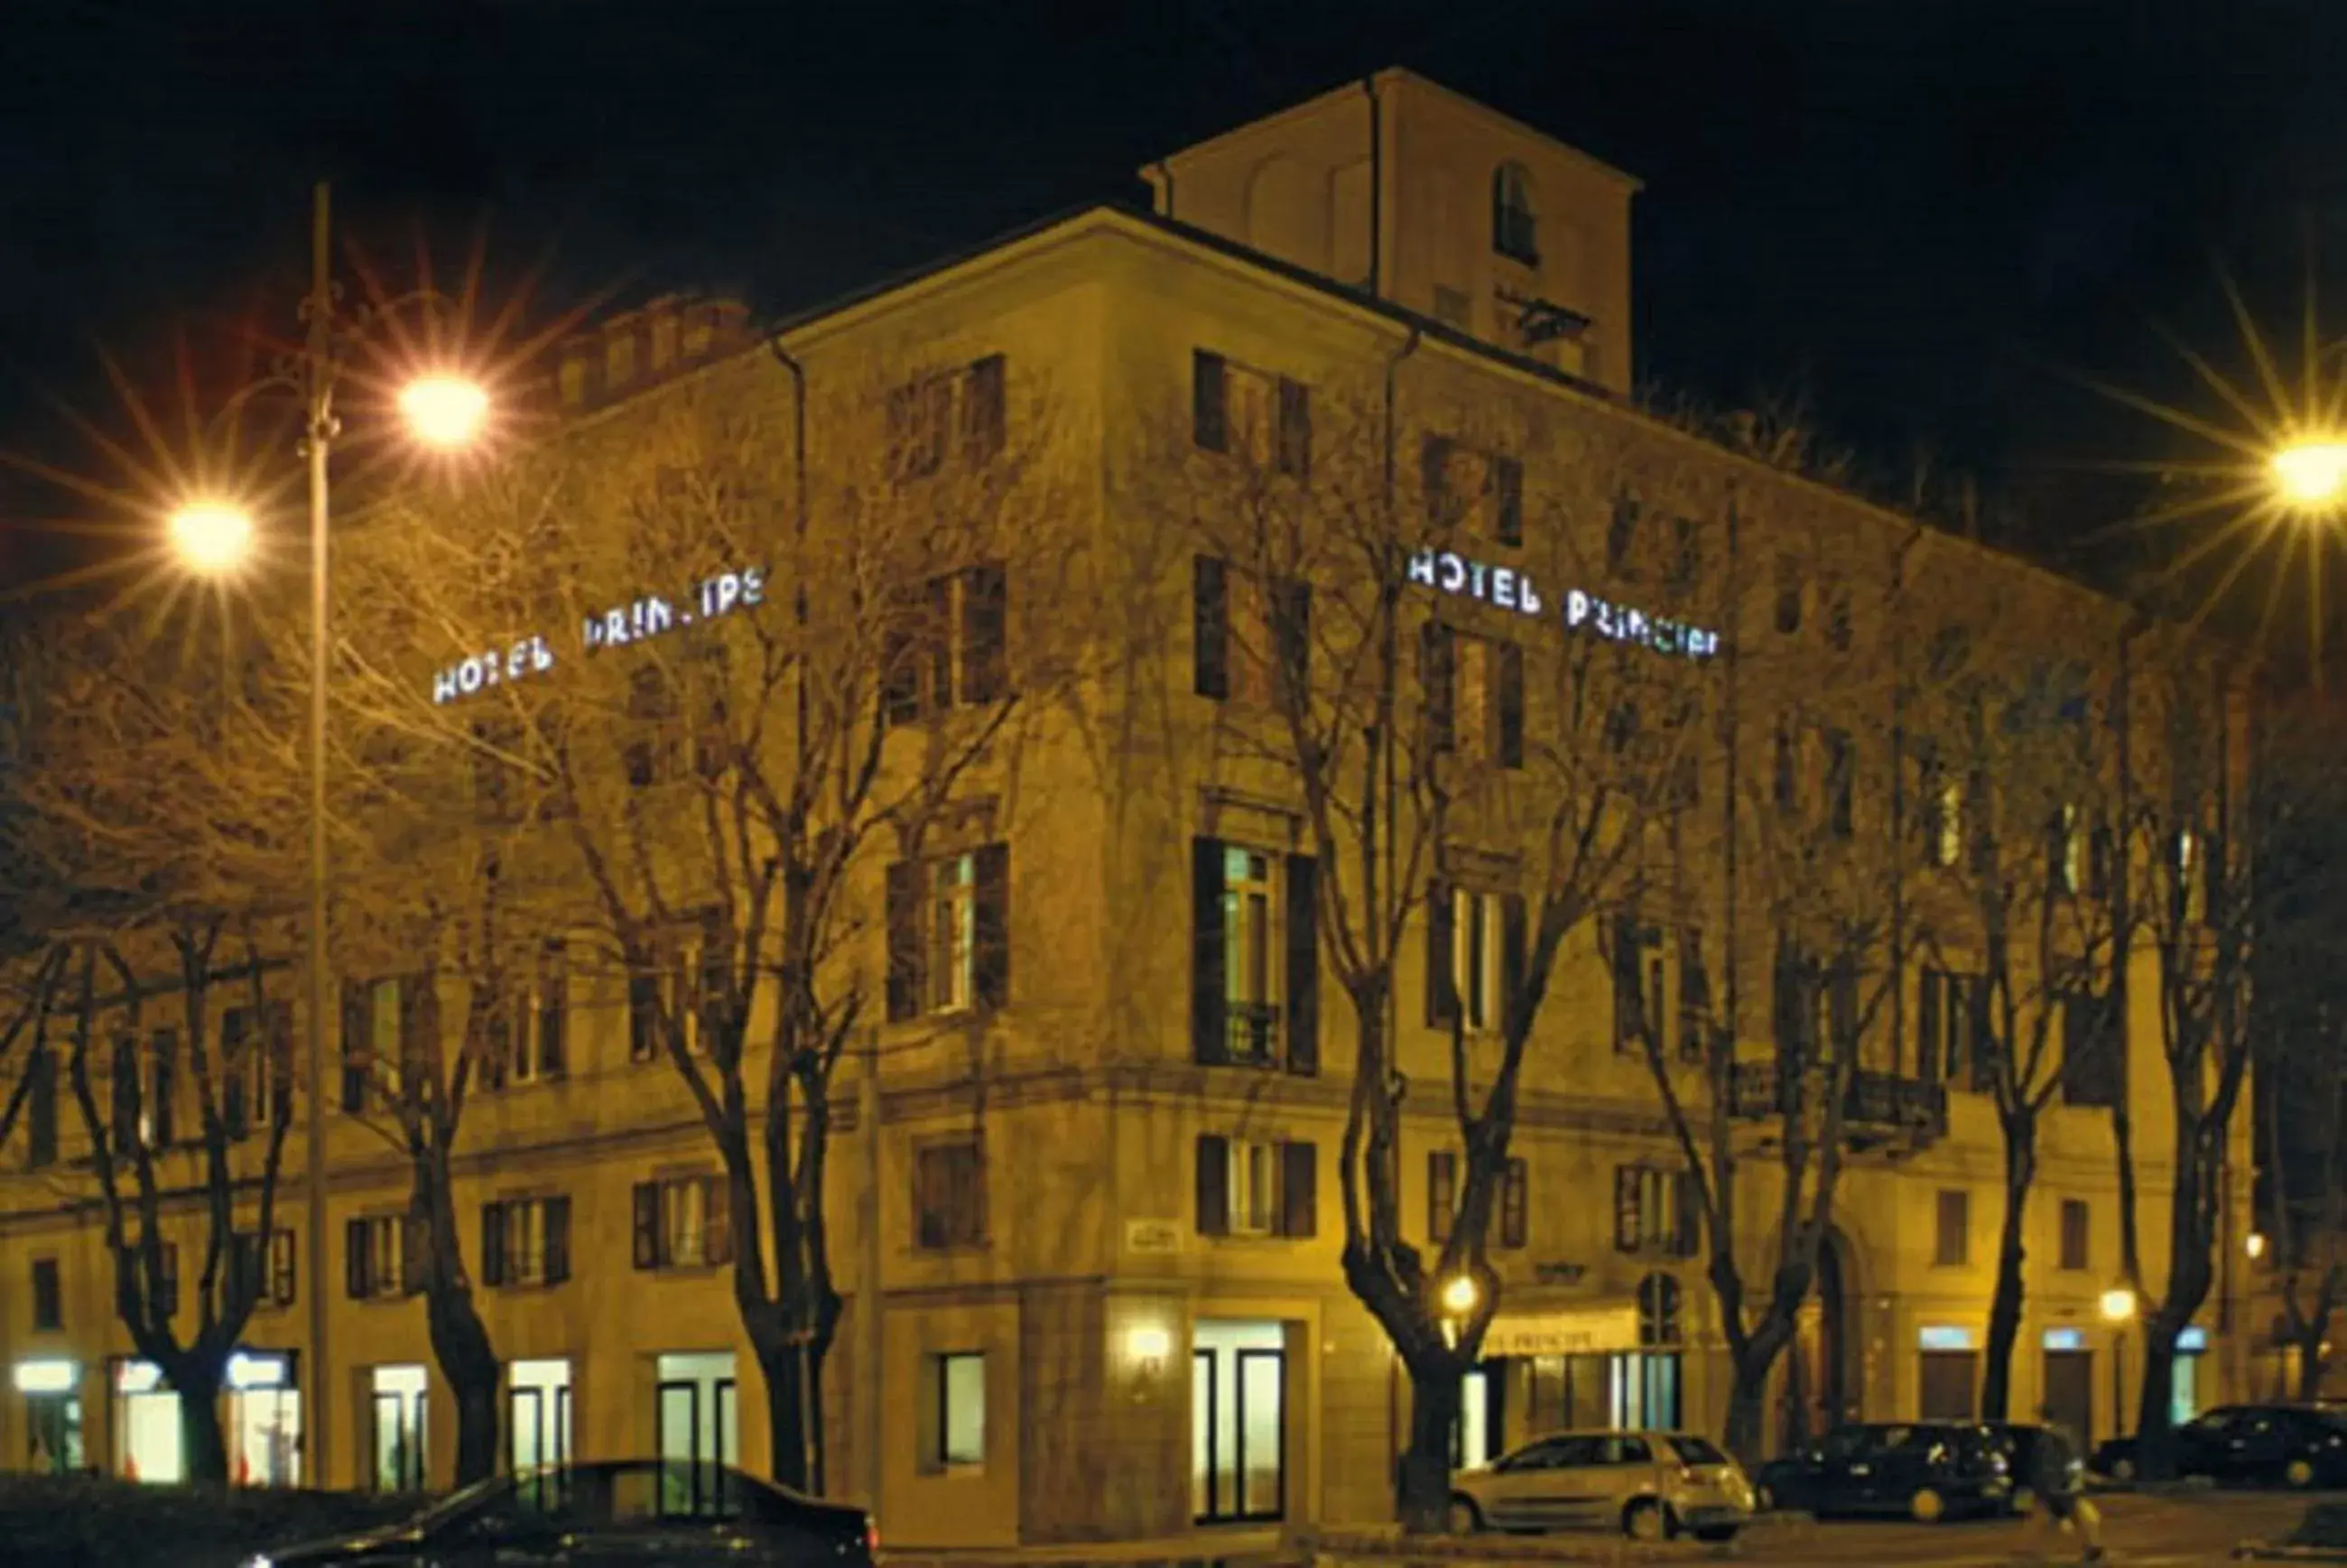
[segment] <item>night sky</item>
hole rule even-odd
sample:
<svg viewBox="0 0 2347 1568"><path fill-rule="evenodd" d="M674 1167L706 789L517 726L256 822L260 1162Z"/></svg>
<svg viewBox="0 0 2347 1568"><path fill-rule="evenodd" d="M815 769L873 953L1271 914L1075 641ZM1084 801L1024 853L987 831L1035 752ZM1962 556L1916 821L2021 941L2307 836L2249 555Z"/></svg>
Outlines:
<svg viewBox="0 0 2347 1568"><path fill-rule="evenodd" d="M353 233L392 266L420 235L452 260L481 234L499 280L543 260L548 311L604 288L716 287L782 312L1069 206L1133 198L1140 163L1376 67L1402 64L1640 176L1635 248L1639 374L1722 405L1805 394L1824 428L1891 477L1921 448L2038 507L2015 541L2050 554L2127 496L2055 478L2081 459L2160 457L2178 437L2078 386L2072 368L2205 411L2211 403L2154 331L2159 321L2238 365L2216 267L2239 273L2256 313L2292 335L2307 268L2347 302L2347 2L2065 3L1554 0L891 3L275 0L15 0L0 29L0 446L85 470L100 461L45 408L44 389L108 422L119 416L94 366L103 343L149 377L176 330L206 343L244 319L289 333L302 274L310 180L333 175ZM17 523L16 579L27 574L22 519L55 504L0 487Z"/></svg>

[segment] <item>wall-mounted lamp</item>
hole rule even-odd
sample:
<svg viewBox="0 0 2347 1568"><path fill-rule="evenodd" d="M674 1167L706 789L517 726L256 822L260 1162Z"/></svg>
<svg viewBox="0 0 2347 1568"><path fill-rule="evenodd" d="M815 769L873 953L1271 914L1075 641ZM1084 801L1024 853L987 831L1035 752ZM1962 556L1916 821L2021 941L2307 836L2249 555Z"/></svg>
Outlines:
<svg viewBox="0 0 2347 1568"><path fill-rule="evenodd" d="M1129 1329L1126 1336L1126 1350L1134 1366L1141 1384L1152 1382L1163 1375L1172 1347L1171 1334L1163 1327L1154 1325L1141 1325ZM1136 1401L1147 1398L1146 1387L1136 1386L1133 1396Z"/></svg>
<svg viewBox="0 0 2347 1568"><path fill-rule="evenodd" d="M2267 1251L2268 1242L2267 1237L2260 1232L2250 1232L2245 1239L2245 1249L2248 1256L2253 1261L2261 1259Z"/></svg>

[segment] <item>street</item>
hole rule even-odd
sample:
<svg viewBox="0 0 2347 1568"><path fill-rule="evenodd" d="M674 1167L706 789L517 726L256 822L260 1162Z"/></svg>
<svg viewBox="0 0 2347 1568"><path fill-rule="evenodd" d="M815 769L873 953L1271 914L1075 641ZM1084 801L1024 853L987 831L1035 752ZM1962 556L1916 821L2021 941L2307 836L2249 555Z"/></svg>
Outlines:
<svg viewBox="0 0 2347 1568"><path fill-rule="evenodd" d="M2288 1534L2311 1502L2341 1500L2340 1494L2239 1492L2156 1497L2115 1493L2096 1496L2105 1519L2105 1545L2114 1564L2179 1565L2224 1563L2243 1538L2278 1539ZM1872 1563L1930 1564L1933 1568L1994 1568L2030 1556L2034 1522L2001 1520L1922 1525L1901 1522L1840 1522L1759 1528L1734 1553L1742 1561L1788 1565ZM2075 1547L2046 1553L2049 1562L2075 1561Z"/></svg>

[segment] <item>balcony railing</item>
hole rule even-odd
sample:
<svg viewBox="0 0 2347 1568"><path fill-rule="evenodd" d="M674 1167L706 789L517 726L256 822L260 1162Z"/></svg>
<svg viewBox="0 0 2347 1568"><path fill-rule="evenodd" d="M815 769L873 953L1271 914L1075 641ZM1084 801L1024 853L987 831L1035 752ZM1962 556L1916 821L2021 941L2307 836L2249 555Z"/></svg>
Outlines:
<svg viewBox="0 0 2347 1568"><path fill-rule="evenodd" d="M1877 1140L1886 1134L1903 1133L1935 1139L1944 1133L1947 1123L1947 1091L1944 1084L1867 1070L1854 1070L1846 1085L1841 1111L1846 1136L1863 1142ZM1756 1120L1782 1115L1790 1108L1793 1085L1774 1061L1737 1064L1730 1083L1730 1113L1737 1118ZM1827 1070L1820 1068L1815 1076L1821 1081Z"/></svg>
<svg viewBox="0 0 2347 1568"><path fill-rule="evenodd" d="M1235 1065L1271 1067L1278 1065L1281 1041L1281 1009L1275 1004L1233 1000L1225 1001L1225 1040L1228 1062Z"/></svg>

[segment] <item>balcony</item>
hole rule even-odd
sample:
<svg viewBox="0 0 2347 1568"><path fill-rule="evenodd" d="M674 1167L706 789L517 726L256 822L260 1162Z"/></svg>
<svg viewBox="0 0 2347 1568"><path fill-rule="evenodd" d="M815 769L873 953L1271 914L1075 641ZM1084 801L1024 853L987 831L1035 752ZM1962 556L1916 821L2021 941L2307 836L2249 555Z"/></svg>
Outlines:
<svg viewBox="0 0 2347 1568"><path fill-rule="evenodd" d="M1271 1068L1280 1065L1281 1009L1276 1004L1250 1002L1233 999L1225 1002L1225 1063L1235 1065Z"/></svg>
<svg viewBox="0 0 2347 1568"><path fill-rule="evenodd" d="M1853 1072L1845 1091L1842 1110L1844 1137L1854 1148L1870 1148L1895 1142L1917 1147L1944 1136L1949 1114L1945 1084L1860 1069ZM1764 1061L1737 1064L1730 1083L1730 1114L1739 1119L1758 1121L1781 1116L1788 1107L1791 1083L1781 1076L1778 1062ZM1821 1081L1827 1071L1820 1066L1811 1075Z"/></svg>

